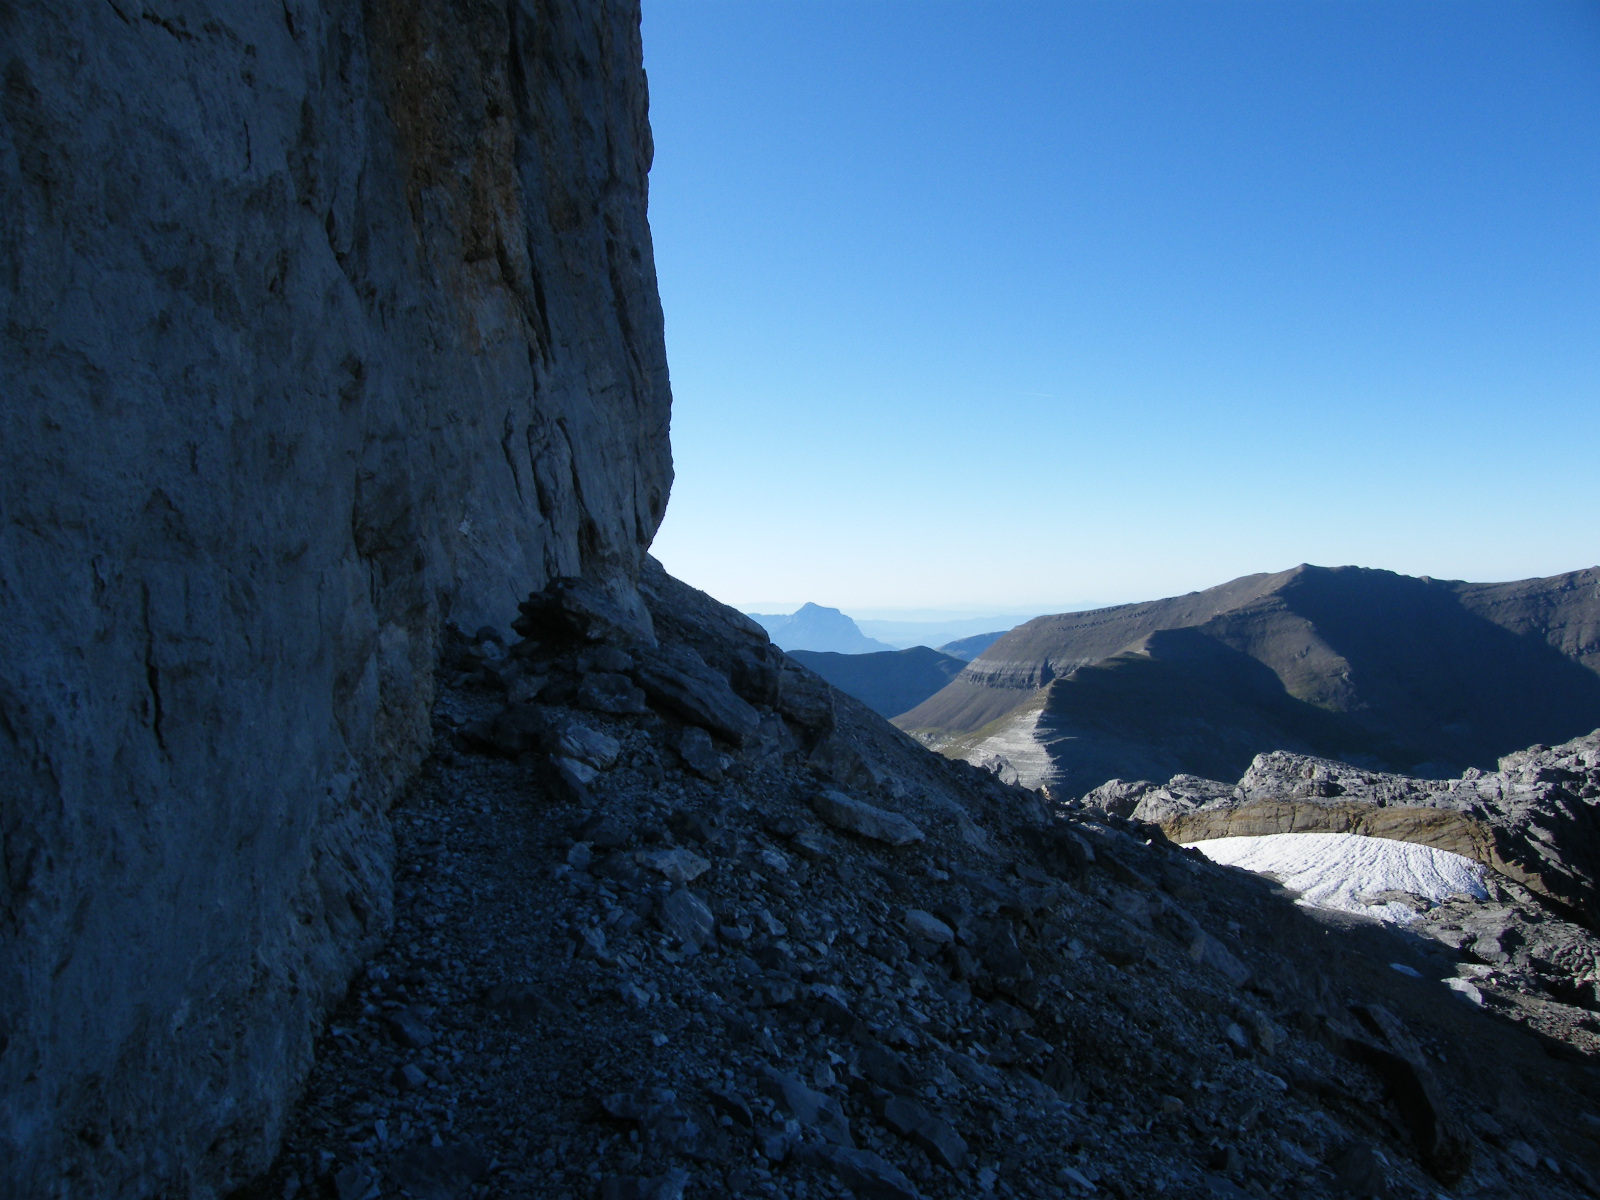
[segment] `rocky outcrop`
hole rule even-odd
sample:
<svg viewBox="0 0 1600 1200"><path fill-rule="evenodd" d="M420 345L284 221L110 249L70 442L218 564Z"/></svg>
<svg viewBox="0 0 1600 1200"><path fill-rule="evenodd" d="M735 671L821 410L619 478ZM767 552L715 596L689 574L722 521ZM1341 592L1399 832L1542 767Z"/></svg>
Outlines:
<svg viewBox="0 0 1600 1200"><path fill-rule="evenodd" d="M1236 786L1182 775L1165 784L1114 780L1083 796L1084 805L1160 826L1169 839L1185 843L1223 837L1308 832L1356 833L1424 844L1472 858L1592 929L1600 929L1600 730L1557 747L1536 746L1503 758L1496 772L1469 771L1457 780L1430 780L1369 771L1344 763L1279 752L1259 755Z"/></svg>
<svg viewBox="0 0 1600 1200"><path fill-rule="evenodd" d="M1525 924L1533 954L1451 904L1439 905L1439 942L1299 905L1277 887L1100 812L1047 813L1034 795L925 750L773 649L748 621L650 567L644 583L654 641L595 590L564 580L526 602L521 642L452 643L436 707L437 749L395 820L400 852L396 928L337 1011L279 1159L251 1197L383 1194L689 1200L711 1197L1293 1196L1300 1200L1455 1195L1574 1200L1594 1194L1600 1155L1583 1121L1599 1039L1588 1011L1532 992L1589 942ZM619 677L644 694L655 659L684 664L708 713L734 693L756 713L758 733L735 738L690 714L681 692L658 691L623 712L609 706ZM1497 957L1493 969L1460 960L1444 941Z"/></svg>
<svg viewBox="0 0 1600 1200"><path fill-rule="evenodd" d="M505 623L519 598L554 575L581 575L625 595L661 515L670 484L668 383L644 202L651 150L635 3L458 4L421 0L58 4L25 0L0 11L0 457L0 838L0 1191L10 1196L213 1195L262 1166L308 1058L315 1022L389 919L387 805L424 753L439 627Z"/></svg>
<svg viewBox="0 0 1600 1200"><path fill-rule="evenodd" d="M978 761L1006 742L1012 762L1035 757L1040 765L1023 779L1077 795L1111 778L1163 779L1178 772L1230 780L1265 750L1286 750L1436 778L1492 766L1497 757L1532 742L1568 739L1600 724L1600 568L1500 585L1412 578L1378 570L1303 566L1274 575L1248 576L1202 592L1148 603L1034 619L1000 638L945 688L895 722L945 753Z"/></svg>

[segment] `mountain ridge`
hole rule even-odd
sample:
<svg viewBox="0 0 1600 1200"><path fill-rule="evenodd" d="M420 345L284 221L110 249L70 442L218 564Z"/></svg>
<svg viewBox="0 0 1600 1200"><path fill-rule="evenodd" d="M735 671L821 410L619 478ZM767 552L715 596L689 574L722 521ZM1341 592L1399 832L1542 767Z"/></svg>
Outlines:
<svg viewBox="0 0 1600 1200"><path fill-rule="evenodd" d="M1161 777L1161 772L1236 776L1256 753L1275 748L1349 759L1367 767L1446 775L1471 766L1490 767L1499 755L1530 743L1575 737L1600 722L1600 567L1505 583L1443 581L1357 567L1324 568L1303 564L1288 571L1250 575L1186 596L1035 619L1003 636L936 695L894 721L927 743L973 761L994 753L993 742L1037 749L1031 781L1081 791L1112 777Z"/></svg>

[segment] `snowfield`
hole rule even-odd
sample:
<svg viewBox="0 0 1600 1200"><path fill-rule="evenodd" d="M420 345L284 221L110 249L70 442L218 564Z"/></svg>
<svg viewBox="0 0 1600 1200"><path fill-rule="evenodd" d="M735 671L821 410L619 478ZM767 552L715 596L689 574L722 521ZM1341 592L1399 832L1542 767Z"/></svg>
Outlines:
<svg viewBox="0 0 1600 1200"><path fill-rule="evenodd" d="M1339 833L1293 833L1274 835L1221 838L1191 843L1213 861L1271 876L1298 895L1298 903L1372 916L1398 925L1413 921L1419 911L1459 894L1486 900L1485 868L1468 858L1446 851L1402 841Z"/></svg>

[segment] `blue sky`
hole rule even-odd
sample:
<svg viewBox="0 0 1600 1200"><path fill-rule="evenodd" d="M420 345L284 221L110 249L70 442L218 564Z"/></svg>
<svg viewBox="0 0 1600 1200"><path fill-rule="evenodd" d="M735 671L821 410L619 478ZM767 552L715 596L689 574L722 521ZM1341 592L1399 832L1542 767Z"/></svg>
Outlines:
<svg viewBox="0 0 1600 1200"><path fill-rule="evenodd" d="M673 380L676 485L655 551L673 573L742 608L816 601L860 614L899 609L1041 611L1173 594L1304 561L1484 580L1551 574L1600 560L1600 4L1186 0L1182 3L893 0L645 0L644 37L656 147L650 208Z"/></svg>

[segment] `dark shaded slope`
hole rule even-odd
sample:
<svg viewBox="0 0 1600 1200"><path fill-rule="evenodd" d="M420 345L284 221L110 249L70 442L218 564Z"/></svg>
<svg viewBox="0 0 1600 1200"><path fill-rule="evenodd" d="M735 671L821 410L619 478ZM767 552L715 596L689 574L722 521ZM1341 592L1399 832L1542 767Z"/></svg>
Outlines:
<svg viewBox="0 0 1600 1200"><path fill-rule="evenodd" d="M1187 774L1213 778L1237 778L1265 744L1302 753L1314 745L1324 755L1372 765L1406 757L1404 748L1346 714L1329 711L1291 695L1270 667L1196 629L1158 631L1130 650L1050 683L1036 733L1047 749L1055 772L1047 781L1055 789L1073 795L1112 778L1137 779Z"/></svg>
<svg viewBox="0 0 1600 1200"><path fill-rule="evenodd" d="M1003 636L1006 631L1001 630L962 638L944 644L938 647L938 651L969 662L985 651Z"/></svg>
<svg viewBox="0 0 1600 1200"><path fill-rule="evenodd" d="M1514 633L1538 638L1593 671L1600 672L1600 566L1552 577L1493 584L1451 583L1464 608Z"/></svg>
<svg viewBox="0 0 1600 1200"><path fill-rule="evenodd" d="M1214 589L1168 600L1034 620L1001 639L938 694L896 720L898 725L969 756L992 738L1018 745L1019 730L1044 706L1031 737L1046 747L1054 772L1044 778L1069 790L1156 772L1236 776L1256 753L1284 748L1425 775L1454 774L1468 767L1492 768L1497 757L1528 744L1567 740L1600 723L1600 570L1506 584L1477 584L1414 578L1380 570L1302 566L1276 575L1249 576Z"/></svg>
<svg viewBox="0 0 1600 1200"><path fill-rule="evenodd" d="M923 646L896 651L862 654L848 654L799 650L789 652L790 656L824 678L835 687L857 698L882 716L892 717L914 707L942 688L965 667L963 660Z"/></svg>
<svg viewBox="0 0 1600 1200"><path fill-rule="evenodd" d="M1500 603L1480 603L1475 611L1462 602L1461 590L1471 587L1479 599L1495 598L1494 587L1414 578L1383 571L1311 568L1287 583L1282 592L1286 607L1314 627L1348 664L1347 678L1306 679L1289 690L1314 703L1345 711L1372 734L1394 740L1390 766L1405 770L1431 759L1432 773L1452 774L1471 765L1491 770L1499 756L1536 742L1559 742L1584 734L1600 723L1600 675L1549 643L1544 631L1565 624L1567 591L1550 580L1498 586ZM1294 668L1279 656L1257 654L1283 677ZM1517 625L1509 629L1488 617L1491 612Z"/></svg>
<svg viewBox="0 0 1600 1200"><path fill-rule="evenodd" d="M1112 657L1155 631L1192 626L1261 596L1293 572L1247 576L1212 589L1169 599L1036 618L1009 631L978 657L941 692L895 721L903 729L958 733L976 731L1026 703L1042 687L1080 667Z"/></svg>

